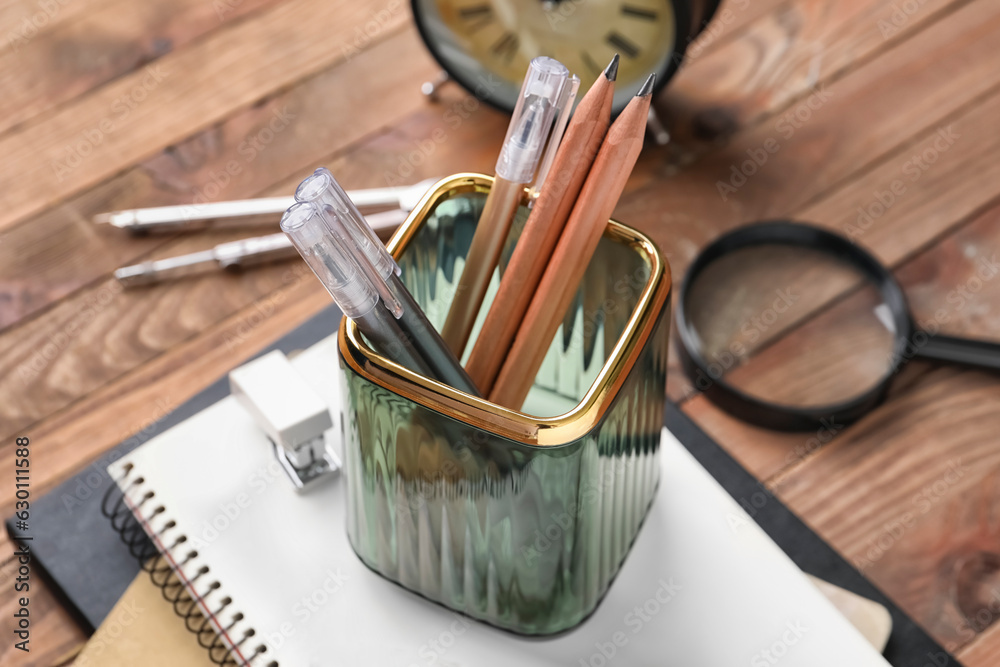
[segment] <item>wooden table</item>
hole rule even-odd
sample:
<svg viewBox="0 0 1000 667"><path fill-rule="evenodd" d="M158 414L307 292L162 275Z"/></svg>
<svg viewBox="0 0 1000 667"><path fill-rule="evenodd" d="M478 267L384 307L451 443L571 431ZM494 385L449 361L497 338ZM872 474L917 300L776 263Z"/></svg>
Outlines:
<svg viewBox="0 0 1000 667"><path fill-rule="evenodd" d="M116 208L285 194L319 163L329 165L347 187L369 187L468 170L491 171L507 120L454 87L433 105L417 89L438 70L417 38L405 3L337 0L155 0L139 3L122 0L7 0L0 4L0 156L0 471L0 514L14 511L14 438L31 436L34 495L40 495L119 441L145 430L176 406L329 303L327 294L297 262L125 291L111 277L118 265L197 250L242 234L222 233L135 238L90 223L93 213ZM677 279L699 249L723 231L752 220L789 216L841 231L864 223L859 241L896 271L921 322L945 310L942 331L995 338L1000 328L1000 280L995 280L1000 228L1000 5L995 0L729 0L657 106L672 127L672 144L647 147L615 216L649 233L666 251ZM702 427L969 667L987 667L1000 662L1000 382L985 372L913 363L899 377L886 404L854 425L816 434L777 434L734 421L693 392L676 364L671 369L669 392ZM11 544L2 536L2 664L61 665L86 638L43 585L32 589L33 651L27 656L11 649L9 629L13 604ZM764 144L779 147L734 193L718 186ZM900 178L907 188L868 222L859 216ZM922 156L925 164L913 180L912 159ZM948 146L934 141L950 131Z"/></svg>

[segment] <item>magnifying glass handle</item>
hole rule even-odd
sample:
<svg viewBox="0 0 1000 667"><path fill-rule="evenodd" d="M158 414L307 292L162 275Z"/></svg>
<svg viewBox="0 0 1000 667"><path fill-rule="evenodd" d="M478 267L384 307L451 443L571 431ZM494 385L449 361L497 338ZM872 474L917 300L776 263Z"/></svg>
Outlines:
<svg viewBox="0 0 1000 667"><path fill-rule="evenodd" d="M988 369L1000 372L1000 343L976 339L960 338L942 335L928 335L923 345L916 345L916 355L923 358L949 362Z"/></svg>

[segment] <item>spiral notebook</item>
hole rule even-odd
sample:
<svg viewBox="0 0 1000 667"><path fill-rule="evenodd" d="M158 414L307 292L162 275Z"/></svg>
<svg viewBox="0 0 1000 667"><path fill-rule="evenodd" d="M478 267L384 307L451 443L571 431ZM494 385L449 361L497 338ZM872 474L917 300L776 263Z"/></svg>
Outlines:
<svg viewBox="0 0 1000 667"><path fill-rule="evenodd" d="M346 536L342 480L335 478L306 495L297 495L274 459L270 443L236 401L230 396L155 438L108 468L124 492L115 519L119 531L140 534L125 518L136 517L160 552L152 573L192 631L218 663L276 667L458 665L690 665L768 664L779 654L783 666L888 665L668 431L662 439L662 476L659 494L625 564L597 611L575 630L549 639L525 639L461 616L405 590L369 570L354 556ZM327 338L292 360L299 372L332 406L338 405L336 337Z"/></svg>

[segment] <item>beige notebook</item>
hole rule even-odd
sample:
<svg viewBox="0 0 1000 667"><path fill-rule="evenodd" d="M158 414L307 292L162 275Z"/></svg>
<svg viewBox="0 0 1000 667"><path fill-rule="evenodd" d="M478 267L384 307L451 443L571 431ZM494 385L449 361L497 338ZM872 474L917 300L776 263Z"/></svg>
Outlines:
<svg viewBox="0 0 1000 667"><path fill-rule="evenodd" d="M184 619L174 614L172 606L163 598L160 588L156 587L147 572L141 571L89 641L74 663L73 667L167 667L214 667L205 649L200 646L193 635L185 628Z"/></svg>

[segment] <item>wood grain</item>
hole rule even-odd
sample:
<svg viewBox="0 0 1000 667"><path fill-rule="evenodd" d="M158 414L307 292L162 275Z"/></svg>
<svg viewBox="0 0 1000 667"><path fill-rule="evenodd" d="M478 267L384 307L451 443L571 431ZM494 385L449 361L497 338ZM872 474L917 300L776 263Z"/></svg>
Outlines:
<svg viewBox="0 0 1000 667"><path fill-rule="evenodd" d="M996 506L995 483L986 477L1000 472L1000 456L992 436L1000 426L1000 386L990 374L948 368L929 373L909 391L844 432L776 484L777 495L887 594L894 598L951 650L960 647L987 626L962 629L961 608L975 617L983 588L994 584L991 570L970 573L969 590L958 591L960 569L969 558L1000 559L1000 541L982 516Z"/></svg>
<svg viewBox="0 0 1000 667"><path fill-rule="evenodd" d="M338 52L338 40L369 20L388 3L294 2L248 10L241 19L210 26L211 3L125 7L121 0L73 0L28 44L39 58L13 60L0 41L0 82L16 82L24 107L2 115L0 143L8 157L1 169L0 302L0 362L6 365L66 330L66 322L109 288L108 271L117 263L195 248L193 238L134 239L108 236L85 221L100 208L182 202L207 187L245 137L258 131L279 102L299 99L305 115L217 194L222 198L286 192L318 162L328 163L349 188L470 170L491 171L506 120L454 88L445 88L442 105L429 105L416 94L416 83L435 69L403 17L393 18L359 54ZM675 145L646 149L616 217L647 231L666 249L677 279L700 246L732 225L766 216L793 214L844 232L898 178L907 190L867 226L858 240L898 268L919 318L933 317L939 303L971 278L970 268L999 245L995 236L997 111L999 8L984 0L928 0L883 39L878 22L893 15L899 3L873 0L821 3L730 0L733 17L702 37L704 49L688 62L660 101L673 123ZM996 506L995 423L997 380L985 374L913 363L895 383L889 403L861 423L833 434L781 435L744 427L696 397L684 407L757 475L765 478L844 553L863 558L867 542L882 537L886 522L918 507L913 497L945 474L949 456L973 456L978 465L865 570L943 641L951 642L970 667L993 665L1000 654L1000 624L977 624L971 638L960 623L988 608L997 538L988 511ZM8 375L0 384L0 423L11 413L42 448L45 474L34 491L41 494L112 445L145 426L329 302L311 281L284 280L294 262L238 276L215 275L151 290L145 304L115 295L67 352L45 366L26 401ZM156 57L155 38L171 37L173 48L155 61L178 66L91 156L89 161L59 184L47 160L70 138L107 116L115 97L131 91L144 74L130 58ZM33 627L48 648L14 664L54 664L81 639L61 609L44 605ZM948 324L957 332L995 333L998 296L991 282L969 298ZM782 146L756 174L723 201L716 185L770 137ZM912 182L903 170L944 125L958 127L960 137ZM33 0L0 2L0 26L37 7ZM378 102L379 77L398 77L399 96ZM56 67L56 52L97 58ZM818 108L808 108L817 85L834 94ZM85 25L114 36L105 43L85 40ZM29 91L27 72L42 72L48 79ZM675 367L671 369L671 395L684 395ZM811 116L784 136L804 104ZM122 7L121 30L112 31L114 7ZM9 514L11 498L3 496L0 509Z"/></svg>
<svg viewBox="0 0 1000 667"><path fill-rule="evenodd" d="M0 182L7 184L0 196L0 229L89 186L222 119L226 115L300 79L353 56L357 37L354 30L374 19L377 9L360 3L339 0L317 3L306 0L292 0L239 23L227 24L187 49L166 55L147 67L133 72L81 98L64 105L52 115L0 139L0 152L6 156L0 167ZM398 1L372 40L380 42L409 18Z"/></svg>
<svg viewBox="0 0 1000 667"><path fill-rule="evenodd" d="M962 648L956 655L965 667L992 667L1000 662L1000 625L993 625L980 635L970 644Z"/></svg>
<svg viewBox="0 0 1000 667"><path fill-rule="evenodd" d="M284 175L313 169L318 161L398 121L405 113L427 105L411 82L434 71L412 31L395 34L358 55L347 68L336 65L261 103L236 112L220 124L196 134L61 205L0 232L0 330L109 275L116 267L139 261L154 250L170 247L171 237L135 237L116 229L94 225L89 218L101 211L151 205L181 204L204 200L235 199L258 195ZM382 101L361 118L353 115L356 99L365 97ZM356 186L376 187L386 185L382 173ZM212 235L197 235L199 248L210 247ZM351 97L339 93L349 84L354 88ZM383 73L385 61L400 63ZM259 229L241 233L245 235L267 233ZM289 194L294 187L290 184L280 194Z"/></svg>
<svg viewBox="0 0 1000 667"><path fill-rule="evenodd" d="M735 453L771 448L771 468L754 470L761 478L772 476L768 486L836 548L952 650L962 646L996 620L980 612L990 604L989 592L1000 583L992 579L1000 567L1000 533L996 533L994 516L1000 460L995 438L1000 429L1000 385L993 374L913 362L903 386L896 389L890 402L851 427L836 423L827 433L775 435L756 429L737 430L727 423L724 433L714 432ZM994 259L1000 244L1000 208L992 209L900 267L898 277L910 295L917 321L953 335L982 335L1000 330L1000 264ZM777 354L810 356L792 334L773 346ZM687 411L708 427L718 423L704 404ZM751 373L761 357L744 367ZM813 358L824 353L813 349Z"/></svg>
<svg viewBox="0 0 1000 667"><path fill-rule="evenodd" d="M127 0L99 3L74 0L54 0L50 3L26 3L12 33L7 32L7 48L0 50L0 88L6 92L0 99L0 134L118 77L145 66L214 30L222 23L239 19L271 4L275 0L220 0L214 3L201 0L178 0L155 2L131 2ZM82 14L70 13L70 7L92 5ZM42 24L35 32L27 27ZM0 15L0 25L8 25Z"/></svg>
<svg viewBox="0 0 1000 667"><path fill-rule="evenodd" d="M928 329L938 328L944 333L994 339L1000 328L1000 280L994 279L994 268L1000 247L1000 207L995 206L978 215L961 205L951 216L948 210L958 202L948 195L948 190L934 188L944 196L937 213L939 219L964 224L951 235L901 266L895 273L906 293L916 321ZM728 450L758 478L767 479L813 454L844 431L841 425L820 429L815 433L777 433L748 426L720 411L701 396L684 404L684 410L717 441L725 443ZM916 364L894 382L892 400L897 400L926 368ZM773 354L788 356L807 353L792 340L774 346ZM999 99L996 105L982 107L983 119L992 119L1000 108ZM966 205L976 203L971 195L968 200L958 199ZM906 240L897 236L900 246L906 246ZM754 366L752 362L746 367L751 373ZM905 224L906 218L901 218L898 224Z"/></svg>
<svg viewBox="0 0 1000 667"><path fill-rule="evenodd" d="M911 88L895 85L918 60L928 86L936 90L951 83L962 60L939 35L967 31L978 34L984 17L973 5L942 19L935 31L925 31L876 60L827 87L828 101L797 129L782 124L789 112L737 136L722 150L711 153L675 176L631 194L615 213L617 218L647 229L667 254L674 274L681 277L698 249L723 231L750 221L790 217L826 224L846 234L848 224L857 223L858 207L871 207L876 194L901 178L909 189L889 211L874 221L858 239L889 263L943 232L942 221L930 209L937 196L977 208L992 196L995 164L979 149L994 133L978 134L991 124L988 114L970 115L954 144L961 140L969 153L936 151L942 167L923 170L915 183L907 175L914 152L932 149L940 134L993 95L992 89L961 100L953 97L936 105L918 99ZM726 191L726 201L720 197L719 183L727 183L737 165L745 165L749 150L765 152L770 140L778 143L777 152L767 155L767 162L734 193ZM690 394L691 389L672 354L669 394L676 401ZM898 144L890 143L891 134L903 138L905 126L911 135ZM794 109L808 109L808 103L799 103ZM997 26L1000 14L994 13L992 20ZM965 154L976 163L964 164ZM880 247L897 249L881 254Z"/></svg>
<svg viewBox="0 0 1000 667"><path fill-rule="evenodd" d="M921 3L919 11L906 15L905 22L894 16L898 11L897 5L878 0L851 0L834 3L783 3L747 22L736 39L730 39L706 57L697 43L688 57L683 70L668 90L663 103L673 139L691 154L723 141L734 134L756 124L823 82L828 83L936 22L963 3L952 0L931 0ZM725 24L727 11L733 24L756 3L744 2L723 3L717 22Z"/></svg>
<svg viewBox="0 0 1000 667"><path fill-rule="evenodd" d="M1000 83L999 68L989 59L998 57L990 47L989 31L1000 27L1000 8L981 1L967 6L941 20L932 31L924 31L826 87L822 95L819 90L770 121L733 137L731 141L673 176L632 192L616 211L616 217L649 231L669 255L675 275L681 275L698 249L721 232L743 222L779 216L808 206L825 192L878 165L917 133L935 128L955 113L981 99ZM734 191L720 193L719 182L732 186L728 181L752 158L748 151L764 160L758 151L766 152L766 161ZM662 150L649 152L650 159L666 157ZM791 122L800 111L809 120ZM932 99L923 90L935 90Z"/></svg>

